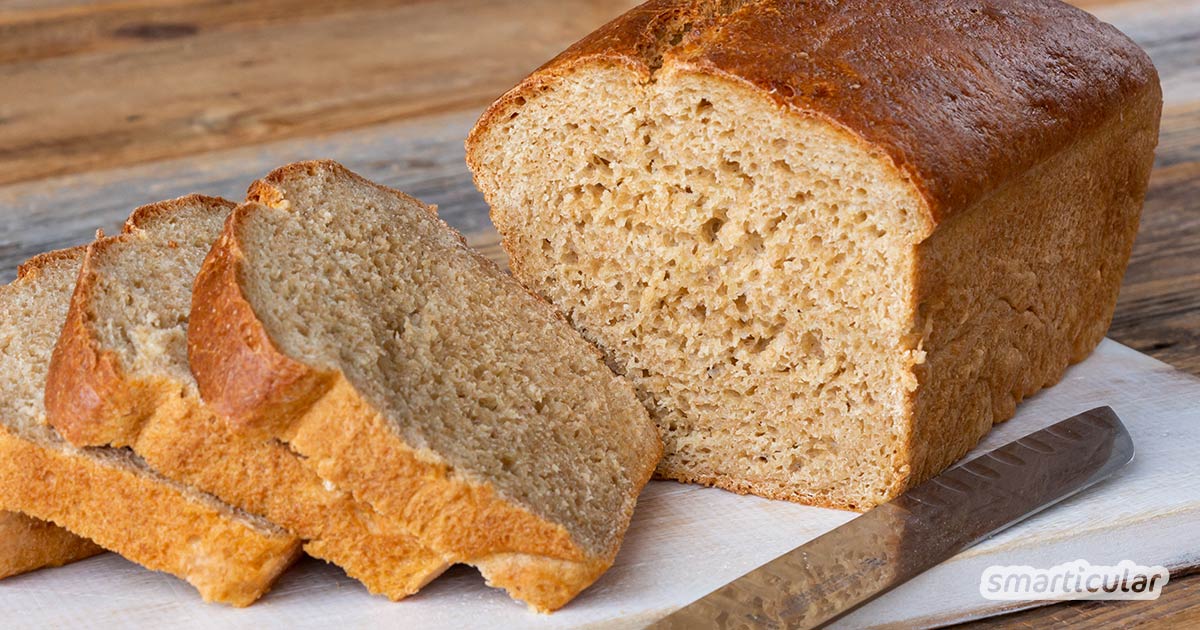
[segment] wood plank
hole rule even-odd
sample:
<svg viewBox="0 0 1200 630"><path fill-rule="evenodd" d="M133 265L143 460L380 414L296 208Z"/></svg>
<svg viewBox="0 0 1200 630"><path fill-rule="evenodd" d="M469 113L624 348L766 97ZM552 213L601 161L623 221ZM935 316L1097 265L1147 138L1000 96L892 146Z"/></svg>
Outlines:
<svg viewBox="0 0 1200 630"><path fill-rule="evenodd" d="M128 0L93 2L74 0L39 1L35 2L0 2L0 63L29 62L53 57L105 50L110 51L133 48L149 42L187 38L203 32L286 27L288 22L323 17L353 9L367 9L400 6L429 0L282 0L267 2L247 2L234 0Z"/></svg>
<svg viewBox="0 0 1200 630"><path fill-rule="evenodd" d="M336 159L365 176L402 189L439 207L440 215L493 257L502 257L496 235L487 217L487 206L474 187L464 162L463 138L477 115L474 110L455 112L332 135L317 139L299 139L174 159L147 164L58 177L0 187L0 281L7 282L13 275L18 264L38 252L89 242L96 229L116 231L132 209L139 205L196 191L241 200L249 183L277 166L293 161L318 157Z"/></svg>
<svg viewBox="0 0 1200 630"><path fill-rule="evenodd" d="M1158 169L1154 173L1132 259L1126 274L1110 333L1113 338L1193 373L1200 373L1200 162L1192 161Z"/></svg>
<svg viewBox="0 0 1200 630"><path fill-rule="evenodd" d="M349 9L316 17L247 21L225 29L179 28L177 38L143 38L139 45L96 50L0 65L0 184L353 128L449 109L481 108L528 72L585 33L634 4L633 0L591 0L569 3L552 0L451 0L435 3L403 3L395 7Z"/></svg>

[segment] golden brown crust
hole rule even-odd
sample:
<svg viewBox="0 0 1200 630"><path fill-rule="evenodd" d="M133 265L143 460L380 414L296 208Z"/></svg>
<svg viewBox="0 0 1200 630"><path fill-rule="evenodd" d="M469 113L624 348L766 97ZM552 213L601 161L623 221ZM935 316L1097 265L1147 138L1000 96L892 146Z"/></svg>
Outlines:
<svg viewBox="0 0 1200 630"><path fill-rule="evenodd" d="M42 253L34 256L18 266L17 281L32 281L47 267L58 261L76 259L83 254L86 249L86 244Z"/></svg>
<svg viewBox="0 0 1200 630"><path fill-rule="evenodd" d="M333 387L279 436L304 455L324 479L353 492L355 497L372 505L376 510L405 524L411 533L431 548L443 550L451 561L475 565L490 583L543 612L561 607L600 576L614 561L616 548L606 557L594 557L580 548L562 526L544 520L498 496L489 486L470 483L457 476L432 453L417 451L403 442L385 419L372 409L344 378L339 378Z"/></svg>
<svg viewBox="0 0 1200 630"><path fill-rule="evenodd" d="M110 349L103 348L92 331L95 315L90 305L96 298L97 273L96 262L111 248L117 248L129 238L130 233L157 219L198 203L214 209L231 209L236 204L224 199L195 194L170 200L144 205L134 210L126 221L121 236L100 237L86 248L64 327L53 353L47 379L45 402L48 417L57 430L72 444L127 446L134 440L143 420L154 413L159 400L145 383L125 378L118 356Z"/></svg>
<svg viewBox="0 0 1200 630"><path fill-rule="evenodd" d="M234 207L233 203L223 199L194 194L175 199L144 205L134 210L126 221L121 236L100 237L86 248L64 327L53 353L47 379L45 402L48 416L58 431L73 444L126 446L132 442L140 428L140 421L153 413L157 403L156 396L144 389L145 384L124 378L119 359L111 349L102 348L91 331L95 316L88 305L95 300L96 274L95 261L128 239L130 233L156 219L198 202L215 209ZM114 417L123 421L113 423Z"/></svg>
<svg viewBox="0 0 1200 630"><path fill-rule="evenodd" d="M55 567L103 553L103 549L88 539L80 537L51 523L16 512L0 512L0 579L43 568Z"/></svg>
<svg viewBox="0 0 1200 630"><path fill-rule="evenodd" d="M290 359L277 349L241 291L238 268L244 261L238 235L241 225L259 203L279 204L283 199L271 183L294 173L330 167L345 175L350 173L332 161L289 164L251 186L250 201L233 212L218 243L205 261L195 287L193 315L189 329L189 358L204 398L240 427L282 439L306 457L306 463L337 486L351 489L356 499L369 503L384 516L399 520L424 544L445 554L448 560L476 565L490 582L541 611L556 610L597 579L615 560L616 545L601 558L585 552L561 525L544 520L498 496L489 486L471 483L455 475L436 455L410 448L340 373L322 374ZM242 392L253 383L254 396Z"/></svg>
<svg viewBox="0 0 1200 630"><path fill-rule="evenodd" d="M121 249L133 245L134 231L200 202L219 212L235 205L223 200L195 195L140 207L129 218L123 235L98 240L88 247L68 314L68 325L57 344L48 379L48 421L76 446L130 446L161 474L200 489L249 512L260 515L306 539L305 549L309 554L341 566L348 575L363 582L370 591L398 600L417 591L447 567L439 555L423 548L403 530L382 520L344 495L326 490L321 480L282 444L239 437L198 399L187 384L164 377L137 377L127 372L115 351L103 347L96 326L96 288L106 257L121 255ZM103 357L100 361L82 360L78 357Z"/></svg>
<svg viewBox="0 0 1200 630"><path fill-rule="evenodd" d="M398 600L415 593L449 566L439 555L421 546L403 529L342 493L325 489L323 481L282 444L248 438L238 434L192 395L181 391L180 384L164 379L158 381L159 401L154 414L146 420L131 446L156 469L171 477L211 493L247 511L261 515L305 539L304 548L311 556L336 564L374 593Z"/></svg>
<svg viewBox="0 0 1200 630"><path fill-rule="evenodd" d="M801 115L817 116L852 132L887 155L924 194L935 224L977 201L991 190L1068 146L1074 139L1108 120L1131 98L1159 80L1149 57L1123 34L1085 12L1055 0L857 0L836 3L793 0L653 0L635 8L576 43L496 101L482 116L468 139L468 161L474 163L473 141L484 129L535 96L537 91L583 63L616 63L633 69L649 81L661 62L734 80L756 89Z"/></svg>
<svg viewBox="0 0 1200 630"><path fill-rule="evenodd" d="M0 506L59 524L150 569L168 572L184 579L196 587L204 599L244 607L256 601L297 557L300 550L295 538L282 534L270 536L234 519L206 502L189 498L173 486L127 466L77 454L67 447L57 448L34 444L0 427Z"/></svg>

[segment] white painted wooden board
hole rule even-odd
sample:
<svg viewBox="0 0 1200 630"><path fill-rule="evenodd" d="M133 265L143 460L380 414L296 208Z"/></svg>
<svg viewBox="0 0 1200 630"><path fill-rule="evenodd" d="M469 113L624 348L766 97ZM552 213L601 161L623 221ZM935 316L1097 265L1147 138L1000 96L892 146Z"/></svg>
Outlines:
<svg viewBox="0 0 1200 630"><path fill-rule="evenodd" d="M639 627L850 518L852 514L771 501L670 482L653 482L643 494L617 565L568 607L552 615L536 615L486 586L473 570L457 567L416 596L398 604L373 596L332 567L307 559L283 577L274 591L258 604L243 610L203 604L188 584L165 575L149 572L109 554L59 569L46 570L0 582L0 607L6 628L82 627L171 628L350 628L382 626L404 628L498 628ZM1134 461L1113 478L965 552L840 620L838 627L917 626L974 618L1003 609L977 595L981 569L992 564L1027 564L1043 568L1081 558L1096 564L1114 564L1123 559L1175 569L1200 563L1200 380L1107 339L1087 361L1072 368L1061 383L1021 404L1016 417L993 431L980 448L984 451L1073 414L1100 405L1112 406L1129 428L1138 450Z"/></svg>

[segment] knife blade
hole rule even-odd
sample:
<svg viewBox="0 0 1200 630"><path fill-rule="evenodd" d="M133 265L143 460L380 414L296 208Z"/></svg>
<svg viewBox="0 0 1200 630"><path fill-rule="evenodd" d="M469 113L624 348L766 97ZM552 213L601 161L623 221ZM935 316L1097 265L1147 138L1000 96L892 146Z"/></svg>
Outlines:
<svg viewBox="0 0 1200 630"><path fill-rule="evenodd" d="M651 628L812 628L832 620L986 538L1106 478L1133 459L1134 445L1125 427L1110 407L1092 409L1030 434L948 470L852 520L750 572L653 624Z"/></svg>

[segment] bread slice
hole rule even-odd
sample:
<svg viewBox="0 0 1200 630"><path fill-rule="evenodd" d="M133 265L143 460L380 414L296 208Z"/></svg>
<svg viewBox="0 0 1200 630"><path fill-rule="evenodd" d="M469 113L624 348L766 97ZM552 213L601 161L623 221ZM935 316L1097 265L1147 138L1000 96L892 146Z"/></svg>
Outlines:
<svg viewBox="0 0 1200 630"><path fill-rule="evenodd" d="M85 248L77 248L38 255L20 268L17 279L0 290L0 509L17 511L57 524L150 569L169 572L193 584L205 600L245 606L259 598L299 554L299 541L276 527L217 501L212 497L160 477L127 449L74 448L45 423L43 395L49 358L64 321Z"/></svg>
<svg viewBox="0 0 1200 630"><path fill-rule="evenodd" d="M473 250L428 207L403 193L372 184L333 162L309 162L283 166L252 186L247 203L235 210L197 278L188 335L190 363L205 401L243 428L282 439L324 478L407 527L421 541L453 561L476 565L488 581L540 611L561 607L611 565L639 494L660 454L659 436L629 385L604 366L600 354L535 297Z"/></svg>
<svg viewBox="0 0 1200 630"><path fill-rule="evenodd" d="M468 159L518 279L550 301L631 380L665 436L661 476L824 506L864 510L931 476L967 452L995 423L1011 417L1019 400L1056 381L1099 342L1108 326L1135 233L1153 156L1161 99L1157 76L1147 55L1113 28L1057 0L853 0L801 3L778 0L656 0L642 5L583 39L500 98L482 115L467 141Z"/></svg>
<svg viewBox="0 0 1200 630"><path fill-rule="evenodd" d="M88 539L80 537L56 525L15 512L0 512L0 579L43 568L55 567L93 556L104 550Z"/></svg>
<svg viewBox="0 0 1200 630"><path fill-rule="evenodd" d="M87 250L66 321L54 353L47 381L47 413L50 422L67 440L78 446L128 446L163 475L208 492L231 504L272 521L304 539L308 554L338 565L373 591L397 600L415 592L447 566L441 555L420 546L406 531L322 480L282 443L237 436L226 423L203 404L187 363L186 330L194 278L234 204L225 200L193 195L138 208L128 220L123 234L95 241Z"/></svg>

